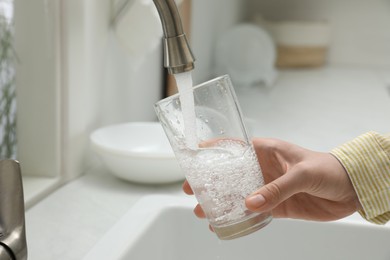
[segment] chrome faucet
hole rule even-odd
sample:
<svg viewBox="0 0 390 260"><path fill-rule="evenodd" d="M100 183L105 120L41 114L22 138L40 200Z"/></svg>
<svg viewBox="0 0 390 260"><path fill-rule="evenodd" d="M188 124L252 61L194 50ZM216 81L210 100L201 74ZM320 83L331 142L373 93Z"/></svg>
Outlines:
<svg viewBox="0 0 390 260"><path fill-rule="evenodd" d="M25 228L25 216L24 207L23 188L19 163L13 160L0 160L0 260L23 260L27 259L27 248Z"/></svg>
<svg viewBox="0 0 390 260"><path fill-rule="evenodd" d="M164 35L164 65L168 70L169 74L175 74L184 72L189 71L194 69L194 63L195 59L193 55L190 47L184 32L180 16L176 4L174 0L153 0L154 3L159 13L162 24Z"/></svg>
<svg viewBox="0 0 390 260"><path fill-rule="evenodd" d="M194 63L195 59L192 52L185 34L183 28L180 15L178 9L174 0L153 0L159 14L162 25L164 36L163 40L164 54L164 65L170 74L175 74L193 70L194 68ZM119 1L120 2L119 7L115 12L113 21L117 20L127 10L132 1L141 1L139 0L125 0Z"/></svg>

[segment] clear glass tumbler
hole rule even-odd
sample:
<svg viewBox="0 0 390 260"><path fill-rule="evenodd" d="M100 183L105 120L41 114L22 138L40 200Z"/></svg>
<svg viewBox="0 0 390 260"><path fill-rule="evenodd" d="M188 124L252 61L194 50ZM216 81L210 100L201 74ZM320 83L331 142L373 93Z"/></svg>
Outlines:
<svg viewBox="0 0 390 260"><path fill-rule="evenodd" d="M255 213L248 210L245 205L245 198L264 184L260 166L243 122L241 111L232 85L229 76L225 75L199 85L193 88L195 117L196 147L187 145L184 123L179 94L174 95L155 103L155 110L169 140L179 164L185 175L191 187L209 222L220 239L225 240L237 238L251 233L265 226L272 220L272 216L269 212L261 213Z"/></svg>

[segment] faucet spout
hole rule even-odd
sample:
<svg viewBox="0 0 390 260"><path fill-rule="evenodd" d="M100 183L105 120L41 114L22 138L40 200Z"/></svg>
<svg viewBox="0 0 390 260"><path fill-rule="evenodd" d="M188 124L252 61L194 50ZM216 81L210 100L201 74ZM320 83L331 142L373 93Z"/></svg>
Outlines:
<svg viewBox="0 0 390 260"><path fill-rule="evenodd" d="M19 163L13 160L0 160L0 260L12 259L13 260L23 260L27 259L27 247L25 229L25 220L23 190L23 188Z"/></svg>
<svg viewBox="0 0 390 260"><path fill-rule="evenodd" d="M177 8L176 4L174 0L153 0L154 3L158 11L161 21L163 29L164 35L164 65L168 70L169 74L175 74L184 72L189 71L194 69L194 63L195 59L192 52L185 34L183 28L179 12Z"/></svg>

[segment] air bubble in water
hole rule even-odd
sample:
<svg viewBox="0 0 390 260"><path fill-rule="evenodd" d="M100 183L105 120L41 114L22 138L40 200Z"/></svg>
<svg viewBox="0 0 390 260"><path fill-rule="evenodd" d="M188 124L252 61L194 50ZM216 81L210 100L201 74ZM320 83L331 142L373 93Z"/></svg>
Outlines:
<svg viewBox="0 0 390 260"><path fill-rule="evenodd" d="M213 224L220 225L242 218L246 215L245 197L260 187L263 183L260 167L252 147L240 141L228 140L224 140L217 143L217 148L198 151L195 156L188 154L181 163L186 173L187 178L194 190L197 194L202 193L201 199L206 211L208 211L212 217L210 220Z"/></svg>

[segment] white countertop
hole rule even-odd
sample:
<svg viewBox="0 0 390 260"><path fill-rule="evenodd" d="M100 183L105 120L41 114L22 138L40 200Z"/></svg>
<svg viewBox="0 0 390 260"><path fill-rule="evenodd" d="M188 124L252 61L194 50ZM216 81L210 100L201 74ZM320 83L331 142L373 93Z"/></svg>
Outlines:
<svg viewBox="0 0 390 260"><path fill-rule="evenodd" d="M29 255L29 259L50 260L80 260L107 231L128 211L131 206L144 196L152 194L176 194L184 196L181 190L181 183L161 186L145 186L134 184L120 180L101 169L97 168L61 188L39 203L31 208L26 213L26 227Z"/></svg>
<svg viewBox="0 0 390 260"><path fill-rule="evenodd" d="M251 126L254 136L276 137L287 140L312 149L326 151L360 134L370 130L381 132L390 131L390 75L389 70L371 70L360 68L351 69L338 67L309 70L282 71L275 86L269 89L253 89L242 91L237 89L239 99L245 116L255 121ZM181 183L162 186L143 186L122 181L106 173L102 168L97 166L86 174L59 189L26 212L27 237L29 253L29 259L50 260L65 260L81 259L108 230L142 197L152 194L174 194L185 197L181 190Z"/></svg>
<svg viewBox="0 0 390 260"><path fill-rule="evenodd" d="M390 69L370 69L343 67L339 66L308 70L288 70L280 73L275 86L268 88L255 88L242 90L236 87L239 100L245 117L253 120L254 136L272 137L278 138L298 144L307 148L322 151L327 151L359 135L371 130L381 133L390 132Z"/></svg>

